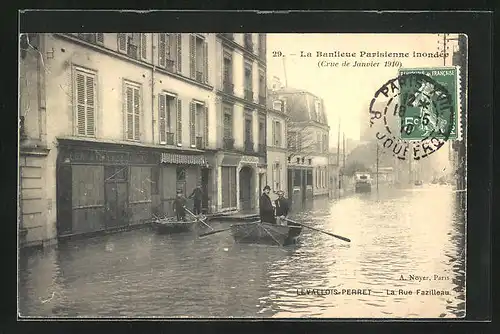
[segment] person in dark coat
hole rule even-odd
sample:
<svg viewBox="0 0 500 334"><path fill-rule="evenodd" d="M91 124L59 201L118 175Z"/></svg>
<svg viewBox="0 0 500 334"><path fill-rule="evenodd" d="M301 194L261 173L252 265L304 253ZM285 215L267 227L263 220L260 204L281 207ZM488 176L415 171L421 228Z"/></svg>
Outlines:
<svg viewBox="0 0 500 334"><path fill-rule="evenodd" d="M284 196L284 192L281 190L277 192L279 198L275 200L276 216L277 223L281 225L287 225L286 221L284 220L288 215L290 208L289 202Z"/></svg>
<svg viewBox="0 0 500 334"><path fill-rule="evenodd" d="M180 191L177 191L177 196L173 203L173 207L174 211L175 212L177 217L177 221L186 221L186 214L185 210L186 200Z"/></svg>
<svg viewBox="0 0 500 334"><path fill-rule="evenodd" d="M197 215L201 214L201 210L202 202L203 192L200 185L198 185L193 191L189 197L189 198L193 198L194 201L193 206L193 212L196 216Z"/></svg>
<svg viewBox="0 0 500 334"><path fill-rule="evenodd" d="M263 193L260 198L260 216L261 222L272 223L274 224L276 222L275 220L274 211L274 207L271 200L269 196L270 190L270 188L267 184L264 188Z"/></svg>

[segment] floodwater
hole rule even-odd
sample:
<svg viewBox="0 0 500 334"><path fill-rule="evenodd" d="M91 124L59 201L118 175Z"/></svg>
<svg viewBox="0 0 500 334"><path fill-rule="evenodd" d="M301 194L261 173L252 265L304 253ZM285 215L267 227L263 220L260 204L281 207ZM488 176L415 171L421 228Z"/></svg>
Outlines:
<svg viewBox="0 0 500 334"><path fill-rule="evenodd" d="M319 199L295 209L294 220L352 239L350 243L304 227L299 245L287 247L235 244L229 233L220 233L201 238L194 233L171 235L156 235L150 228L70 242L54 249L23 254L20 259L19 310L21 316L64 317L269 317L376 318L453 318L465 316L465 250L464 222L457 207L456 193L448 186L426 185L410 189L380 189L379 193L353 194L337 200ZM213 226L223 229L228 223Z"/></svg>

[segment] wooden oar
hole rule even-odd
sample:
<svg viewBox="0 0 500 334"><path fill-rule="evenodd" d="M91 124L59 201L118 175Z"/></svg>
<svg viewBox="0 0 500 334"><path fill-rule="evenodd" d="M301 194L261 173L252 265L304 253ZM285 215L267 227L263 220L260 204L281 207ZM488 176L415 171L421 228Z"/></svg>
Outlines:
<svg viewBox="0 0 500 334"><path fill-rule="evenodd" d="M308 225L291 220L287 218L283 218L287 221L292 223L297 224L310 229L318 231L323 233L337 238L347 242L351 242L352 241L348 238L333 234L329 232L319 229L312 227Z"/></svg>
<svg viewBox="0 0 500 334"><path fill-rule="evenodd" d="M203 237L214 234L224 232L229 230L232 228L227 228L225 229L212 231L204 233L199 235L199 237Z"/></svg>
<svg viewBox="0 0 500 334"><path fill-rule="evenodd" d="M204 222L205 221L199 218L187 208L184 205L184 209L198 221L202 223L208 227L213 230L213 228L211 226Z"/></svg>

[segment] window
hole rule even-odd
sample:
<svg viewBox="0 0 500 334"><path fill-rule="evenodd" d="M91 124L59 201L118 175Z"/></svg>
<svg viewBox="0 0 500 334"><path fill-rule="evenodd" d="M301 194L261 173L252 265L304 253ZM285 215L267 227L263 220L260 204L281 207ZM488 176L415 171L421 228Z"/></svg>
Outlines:
<svg viewBox="0 0 500 334"><path fill-rule="evenodd" d="M282 143L282 139L281 141L282 135L281 122L279 121L274 121L273 124L273 130L272 128L273 134L273 145L277 147L281 147Z"/></svg>
<svg viewBox="0 0 500 334"><path fill-rule="evenodd" d="M125 54L131 58L136 59L147 60L147 34L141 33L117 33L118 45L118 51Z"/></svg>
<svg viewBox="0 0 500 334"><path fill-rule="evenodd" d="M321 152L322 151L322 147L321 143L322 137L320 133L318 132L316 135L317 139L316 137L316 146L317 152Z"/></svg>
<svg viewBox="0 0 500 334"><path fill-rule="evenodd" d="M245 90L252 91L253 89L252 69L252 63L249 61L245 61L244 70L244 82Z"/></svg>
<svg viewBox="0 0 500 334"><path fill-rule="evenodd" d="M131 84L133 83L126 82L125 85L125 134L126 134L125 138L128 140L133 140L137 141L140 140L141 122L141 99L140 94L141 89L139 85Z"/></svg>
<svg viewBox="0 0 500 334"><path fill-rule="evenodd" d="M84 136L95 136L96 128L95 120L96 116L96 73L82 69L76 69L74 77L75 107L75 131L77 135Z"/></svg>
<svg viewBox="0 0 500 334"><path fill-rule="evenodd" d="M259 71L259 103L264 104L265 104L266 90L266 86L265 75L264 71Z"/></svg>
<svg viewBox="0 0 500 334"><path fill-rule="evenodd" d="M203 37L196 34L190 34L190 42L189 46L190 50L190 77L199 82L206 83L208 84L208 44Z"/></svg>
<svg viewBox="0 0 500 334"><path fill-rule="evenodd" d="M281 167L278 161L273 164L273 190L275 191L282 190L280 189L281 185Z"/></svg>
<svg viewBox="0 0 500 334"><path fill-rule="evenodd" d="M185 167L180 166L176 168L176 190L181 191L184 196L186 196L186 171Z"/></svg>
<svg viewBox="0 0 500 334"><path fill-rule="evenodd" d="M321 101L317 100L315 102L315 115L316 119L315 120L319 122L321 121L320 115L321 113Z"/></svg>
<svg viewBox="0 0 500 334"><path fill-rule="evenodd" d="M250 33L245 33L244 36L244 47L250 51L253 51L253 47L252 34Z"/></svg>
<svg viewBox="0 0 500 334"><path fill-rule="evenodd" d="M273 102L273 110L282 111L283 109L283 102L280 100L276 100L274 101Z"/></svg>
<svg viewBox="0 0 500 334"><path fill-rule="evenodd" d="M266 133L265 124L266 122L264 118L260 118L259 121L259 146L260 150L263 150L265 148L266 144Z"/></svg>
<svg viewBox="0 0 500 334"><path fill-rule="evenodd" d="M288 148L292 150L296 150L297 148L297 132L293 131L289 131L287 135L288 143Z"/></svg>
<svg viewBox="0 0 500 334"><path fill-rule="evenodd" d="M178 101L177 97L173 94L169 93L163 93L159 95L159 132L160 144L175 145L175 137L177 122L177 107Z"/></svg>
<svg viewBox="0 0 500 334"><path fill-rule="evenodd" d="M223 135L224 133L224 138L233 138L233 107L225 104L224 109L224 119L223 123L224 129Z"/></svg>
<svg viewBox="0 0 500 334"><path fill-rule="evenodd" d="M76 34L78 38L90 43L103 45L104 43L104 34L102 33L78 33Z"/></svg>
<svg viewBox="0 0 500 334"><path fill-rule="evenodd" d="M266 34L260 33L259 36L259 55L260 57L265 59L266 57Z"/></svg>
<svg viewBox="0 0 500 334"><path fill-rule="evenodd" d="M313 184L312 177L313 179L312 170L307 170L306 175L306 185L308 186L312 186Z"/></svg>
<svg viewBox="0 0 500 334"><path fill-rule="evenodd" d="M165 68L170 71L174 72L182 72L182 38L180 33L158 33L158 48L159 66Z"/></svg>
<svg viewBox="0 0 500 334"><path fill-rule="evenodd" d="M206 106L202 103L196 101L192 101L190 105L190 145L197 148L203 149L208 139L206 135L208 131L207 125L208 119L208 111Z"/></svg>
<svg viewBox="0 0 500 334"><path fill-rule="evenodd" d="M232 75L233 69L233 64L231 52L228 50L224 50L223 53L223 82L225 85L228 84L232 84L233 82L233 73Z"/></svg>

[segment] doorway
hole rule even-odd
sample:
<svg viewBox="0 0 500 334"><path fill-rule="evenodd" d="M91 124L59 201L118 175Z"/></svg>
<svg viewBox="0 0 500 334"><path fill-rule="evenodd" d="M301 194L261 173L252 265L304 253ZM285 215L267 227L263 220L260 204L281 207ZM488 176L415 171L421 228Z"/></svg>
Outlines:
<svg viewBox="0 0 500 334"><path fill-rule="evenodd" d="M246 166L241 168L239 175L240 183L240 206L241 210L250 210L253 208L252 193L252 176L253 172L251 167Z"/></svg>
<svg viewBox="0 0 500 334"><path fill-rule="evenodd" d="M105 166L105 191L106 213L106 219L105 228L107 229L125 226L128 225L128 166Z"/></svg>

